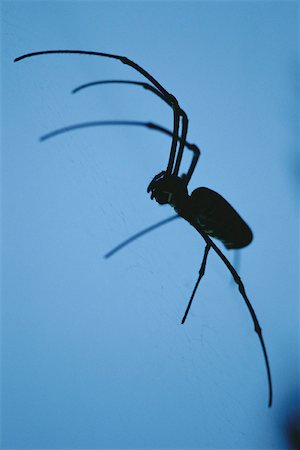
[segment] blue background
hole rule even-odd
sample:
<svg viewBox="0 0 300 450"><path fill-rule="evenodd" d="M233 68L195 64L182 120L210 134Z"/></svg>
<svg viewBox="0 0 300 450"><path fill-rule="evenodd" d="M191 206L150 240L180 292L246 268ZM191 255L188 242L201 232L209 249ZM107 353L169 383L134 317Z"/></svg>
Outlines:
<svg viewBox="0 0 300 450"><path fill-rule="evenodd" d="M299 384L299 350L298 257L299 253L298 190L298 4L294 2L20 2L2 2L2 353L2 448L69 448L272 449L287 448L286 423L294 411ZM174 94L189 117L189 140L198 144L203 154L189 187L207 186L220 193L231 202L254 230L254 242L241 253L240 273L261 324L270 358L274 388L274 406L269 411L266 372L260 346L247 310L223 263L211 252L205 276L185 326L179 325L198 272L205 243L187 223L179 220L147 235L107 261L102 256L124 238L174 213L150 200L145 188L154 175L166 167L171 139L154 131L139 128L107 127L80 130L40 143L38 137L59 127L92 120L150 120L171 129L173 120L170 108L154 95L137 86L98 86L71 96L71 90L82 83L108 78L144 80L138 73L118 62L102 58L71 55L43 56L13 64L13 59L26 52L59 48L91 50L126 55L151 72L168 91Z"/></svg>

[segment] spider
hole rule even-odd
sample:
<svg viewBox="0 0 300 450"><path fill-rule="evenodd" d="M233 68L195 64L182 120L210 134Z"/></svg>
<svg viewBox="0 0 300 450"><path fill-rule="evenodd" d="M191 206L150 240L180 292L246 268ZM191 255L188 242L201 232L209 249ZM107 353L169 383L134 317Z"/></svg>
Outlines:
<svg viewBox="0 0 300 450"><path fill-rule="evenodd" d="M149 184L147 190L151 197L161 205L169 204L176 211L175 215L146 229L122 243L106 255L107 258L124 246L141 235L178 217L185 219L202 237L206 244L198 278L189 301L181 323L185 322L201 279L204 275L208 255L211 248L219 256L231 274L248 309L261 345L266 368L269 392L268 406L271 407L273 394L269 361L261 329L255 312L246 293L244 284L233 266L211 238L219 239L227 249L240 249L250 244L253 238L250 228L232 206L219 194L209 188L199 187L190 194L188 192L188 185L196 167L200 154L199 148L194 144L187 142L188 118L175 96L170 93L148 72L132 60L126 57L102 52L75 50L47 50L25 54L16 58L15 62L35 56L47 54L72 54L91 55L115 59L132 68L146 78L148 82L124 80L105 80L89 83L74 89L73 93L88 87L101 84L116 83L124 83L138 85L152 92L159 97L173 109L173 128L172 132L152 122L126 121L112 121L90 122L74 125L56 130L40 138L44 140L64 132L83 127L105 125L129 125L144 126L170 135L172 139L169 157L166 169L155 175ZM194 153L187 172L179 175L180 168L185 147Z"/></svg>

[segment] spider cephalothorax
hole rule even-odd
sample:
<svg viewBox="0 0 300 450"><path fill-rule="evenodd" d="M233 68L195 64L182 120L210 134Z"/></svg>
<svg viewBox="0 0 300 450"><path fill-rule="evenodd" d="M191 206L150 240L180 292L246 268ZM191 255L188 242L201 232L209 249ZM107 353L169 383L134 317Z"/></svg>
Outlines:
<svg viewBox="0 0 300 450"><path fill-rule="evenodd" d="M179 177L175 175L167 175L165 170L154 177L147 189L147 193L151 192L151 199L155 199L161 205L165 204L169 204L178 212L185 203L188 197L188 192L186 184L183 178Z"/></svg>

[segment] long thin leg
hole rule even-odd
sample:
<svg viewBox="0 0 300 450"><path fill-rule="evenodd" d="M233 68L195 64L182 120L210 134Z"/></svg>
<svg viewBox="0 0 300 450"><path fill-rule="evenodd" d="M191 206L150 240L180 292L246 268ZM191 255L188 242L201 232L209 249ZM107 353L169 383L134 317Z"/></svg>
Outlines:
<svg viewBox="0 0 300 450"><path fill-rule="evenodd" d="M107 84L128 84L141 86L145 89L151 91L172 107L171 102L164 96L160 92L160 91L149 84L144 82L135 81L127 80L101 80L98 81L87 83L79 86L73 89L72 93L76 93L82 90L90 87L102 85ZM180 144L173 173L174 175L178 175L179 170L182 159L184 147L184 143L186 139L188 127L188 119L186 113L180 108L180 115L182 119L182 133L180 139ZM193 173L196 163L194 164L192 163L188 171L188 175L185 178L186 185L188 184Z"/></svg>
<svg viewBox="0 0 300 450"><path fill-rule="evenodd" d="M173 166L176 154L177 143L178 139L179 119L181 109L175 96L171 94L148 72L140 66L133 61L126 57L118 55L111 54L100 52L77 50L47 50L45 51L34 52L22 55L14 60L16 62L30 57L48 54L74 54L89 55L105 57L114 59L118 60L124 64L128 65L137 71L148 79L168 100L172 105L174 113L173 138L172 141L169 159L166 172L169 176L172 172ZM181 146L185 144L183 143Z"/></svg>
<svg viewBox="0 0 300 450"><path fill-rule="evenodd" d="M179 110L182 118L182 131L180 144L176 160L174 169L173 174L177 176L178 174L183 155L184 143L186 139L188 128L188 120L187 116L183 110Z"/></svg>
<svg viewBox="0 0 300 450"><path fill-rule="evenodd" d="M185 321L189 312L191 306L198 287L202 277L204 276L206 265L208 254L211 247L210 244L206 244L205 250L201 265L199 272L199 275L195 285L191 296L189 302L182 320L181 324L184 324Z"/></svg>
<svg viewBox="0 0 300 450"><path fill-rule="evenodd" d="M180 218L180 216L178 215L174 215L155 224L148 227L132 236L119 244L112 249L107 253L103 256L107 259L112 256L119 251L137 239L154 230L158 228L163 225L175 220L176 219Z"/></svg>
<svg viewBox="0 0 300 450"><path fill-rule="evenodd" d="M152 92L158 96L165 102L169 105L172 106L170 102L159 90L148 83L137 81L118 79L114 80L114 79L110 80L101 80L84 84L77 87L72 90L73 95L74 94L78 92L87 88L101 85L110 84L126 84L142 86L143 88Z"/></svg>
<svg viewBox="0 0 300 450"><path fill-rule="evenodd" d="M134 121L95 121L91 122L76 124L58 129L44 135L40 137L40 141L43 141L61 134L78 129L82 128L109 125L107 126L116 125L142 126L149 129L153 129L161 132L172 137L173 133L169 130L163 127L152 122ZM191 144L185 140L185 146L193 152L193 157L188 171L185 177L187 185L193 173L197 163L200 155L200 150L195 144ZM178 140L182 139L178 137Z"/></svg>
<svg viewBox="0 0 300 450"><path fill-rule="evenodd" d="M234 280L238 286L239 291L243 298L249 311L252 318L254 324L254 328L259 338L264 357L267 373L269 389L269 402L268 406L271 407L273 395L271 375L270 367L267 353L265 345L262 334L261 328L254 310L246 293L245 288L241 279L236 271L227 258L210 238L207 234L203 232L199 225L190 221L188 217L183 217L187 219L193 227L199 232L207 244L211 246L216 253L224 263L230 272Z"/></svg>
<svg viewBox="0 0 300 450"><path fill-rule="evenodd" d="M72 125L55 130L40 137L40 141L44 141L55 136L79 129L83 128L99 126L139 126L154 130L159 131L169 136L172 136L172 132L165 128L152 122L134 121L119 121L98 121L86 122ZM185 146L193 152L193 157L191 165L195 166L198 160L200 153L199 148L195 144L191 144L185 140ZM180 138L177 139L180 140Z"/></svg>

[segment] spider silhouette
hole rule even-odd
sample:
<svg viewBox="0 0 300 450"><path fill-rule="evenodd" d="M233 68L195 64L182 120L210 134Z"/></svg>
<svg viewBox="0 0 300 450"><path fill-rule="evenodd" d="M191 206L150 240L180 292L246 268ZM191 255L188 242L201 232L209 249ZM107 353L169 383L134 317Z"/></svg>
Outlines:
<svg viewBox="0 0 300 450"><path fill-rule="evenodd" d="M80 86L72 91L74 93L88 87L102 84L117 83L139 85L152 92L159 97L173 109L173 128L172 132L152 122L130 121L101 121L89 122L73 125L56 130L41 137L41 141L78 128L105 125L129 125L144 126L170 135L172 139L168 163L166 169L157 174L148 185L147 191L160 205L169 204L176 211L176 215L155 224L130 238L116 247L105 256L108 257L138 237L178 217L185 219L202 237L206 244L198 278L189 301L181 323L185 322L201 279L204 275L208 254L212 248L224 263L231 274L248 309L261 345L266 367L269 390L269 398L268 407L272 406L272 385L269 361L261 329L255 312L247 296L243 282L230 262L210 237L218 238L227 249L240 249L250 244L253 238L250 228L232 206L219 194L209 188L199 187L190 194L188 192L188 185L196 167L200 154L200 150L195 144L191 144L187 141L188 117L179 104L175 96L171 94L148 72L133 61L123 56L99 52L76 50L48 50L25 54L16 58L15 62L35 56L49 54L72 54L91 55L115 59L131 67L145 77L149 82L125 80L107 80L97 81ZM180 168L185 147L194 153L187 172L179 175Z"/></svg>

